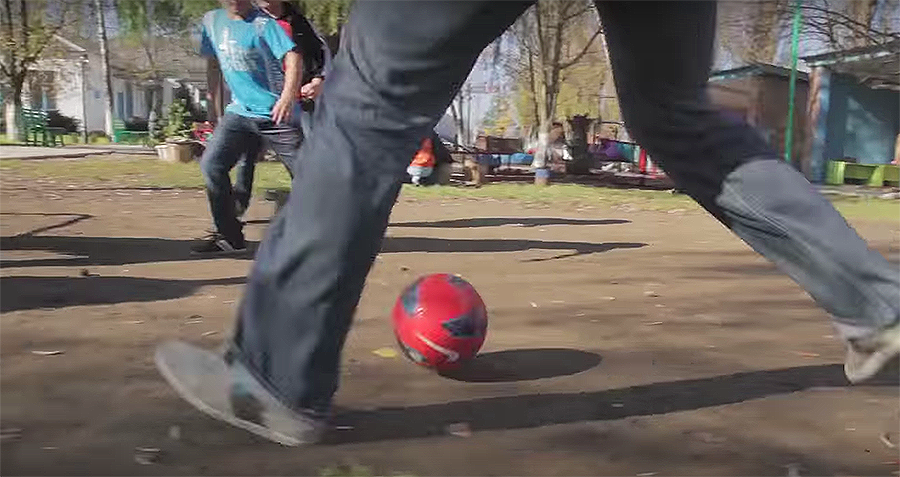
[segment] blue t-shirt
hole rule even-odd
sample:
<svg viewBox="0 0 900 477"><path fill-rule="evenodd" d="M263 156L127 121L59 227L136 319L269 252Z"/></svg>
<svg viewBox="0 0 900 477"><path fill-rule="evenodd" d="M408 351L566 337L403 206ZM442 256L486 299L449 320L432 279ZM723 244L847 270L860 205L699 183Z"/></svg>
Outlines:
<svg viewBox="0 0 900 477"><path fill-rule="evenodd" d="M268 118L283 89L284 79L282 60L286 53L295 48L295 44L273 18L256 9L244 19L232 20L223 8L205 13L202 23L200 54L206 56L216 56L225 80L232 94L232 103L227 106L226 111L248 117Z"/></svg>

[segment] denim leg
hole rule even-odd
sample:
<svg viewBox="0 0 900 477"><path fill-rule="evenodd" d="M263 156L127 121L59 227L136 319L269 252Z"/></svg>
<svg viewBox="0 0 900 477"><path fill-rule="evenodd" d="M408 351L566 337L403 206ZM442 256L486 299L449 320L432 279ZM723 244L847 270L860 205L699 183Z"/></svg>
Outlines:
<svg viewBox="0 0 900 477"><path fill-rule="evenodd" d="M297 152L303 140L303 134L299 125L299 118L294 117L290 123L277 125L269 120L257 120L256 125L263 141L264 147L272 150L286 168L292 179L294 176L295 167L294 163L297 156Z"/></svg>
<svg viewBox="0 0 900 477"><path fill-rule="evenodd" d="M242 235L241 226L235 215L233 195L229 172L238 160L244 155L255 157L258 151L260 141L258 135L254 133L252 123L248 119L235 114L226 113L215 130L200 161L201 170L204 178L212 216L216 230L231 241Z"/></svg>
<svg viewBox="0 0 900 477"><path fill-rule="evenodd" d="M436 123L467 76L479 53L526 9L529 2L404 1L356 1L345 29L349 30L315 109L315 131L302 147L288 202L268 227L246 286L234 337L233 352L290 408L327 412L337 385L341 350L367 274L379 248L404 173L421 140Z"/></svg>
<svg viewBox="0 0 900 477"><path fill-rule="evenodd" d="M235 200L242 205L245 210L249 207L250 200L252 196L252 190L254 179L256 161L260 159L261 154L257 153L254 158L246 154L241 157L236 166L236 176L233 188L233 192Z"/></svg>
<svg viewBox="0 0 900 477"><path fill-rule="evenodd" d="M782 161L755 130L743 123L728 120L710 104L706 92L715 28L715 2L600 2L596 5L601 13L624 118L633 137L661 164L678 185L758 252L770 260L805 289L817 303L833 315L844 336L863 335L896 323L900 316L900 273L881 254L870 249L833 207L797 171Z"/></svg>

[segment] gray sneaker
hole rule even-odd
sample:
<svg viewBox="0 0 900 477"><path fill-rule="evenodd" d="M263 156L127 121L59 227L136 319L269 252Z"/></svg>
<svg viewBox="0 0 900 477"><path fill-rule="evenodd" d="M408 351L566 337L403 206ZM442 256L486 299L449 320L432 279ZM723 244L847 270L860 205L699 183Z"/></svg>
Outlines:
<svg viewBox="0 0 900 477"><path fill-rule="evenodd" d="M847 339L847 354L844 368L846 376L850 382L857 383L869 379L878 373L885 364L900 353L900 322L870 337Z"/></svg>
<svg viewBox="0 0 900 477"><path fill-rule="evenodd" d="M160 372L179 395L199 410L215 418L286 446L295 446L319 442L326 426L325 420L296 412L288 408L260 384L256 378L238 360L228 364L222 355L179 341L171 341L158 346L155 353L155 362Z"/></svg>

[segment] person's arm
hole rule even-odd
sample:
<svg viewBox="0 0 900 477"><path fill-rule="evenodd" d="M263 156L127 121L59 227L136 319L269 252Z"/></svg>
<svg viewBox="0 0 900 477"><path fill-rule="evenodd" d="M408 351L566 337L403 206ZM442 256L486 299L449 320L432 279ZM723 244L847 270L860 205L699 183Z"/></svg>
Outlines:
<svg viewBox="0 0 900 477"><path fill-rule="evenodd" d="M207 58L207 72L206 70L208 91L207 90L208 109L210 122L215 125L222 110L220 102L221 96L221 71L218 60L213 56Z"/></svg>
<svg viewBox="0 0 900 477"><path fill-rule="evenodd" d="M301 96L311 100L315 99L320 93L325 74L327 47L324 42L306 18L299 14L297 29L298 29L303 42L303 53L308 57L306 61L309 67L310 81L301 87Z"/></svg>
<svg viewBox="0 0 900 477"><path fill-rule="evenodd" d="M279 99L274 106L272 110L272 119L277 124L289 120L296 101L296 92L299 87L301 67L300 55L294 51L289 51L284 55L285 73L285 82Z"/></svg>

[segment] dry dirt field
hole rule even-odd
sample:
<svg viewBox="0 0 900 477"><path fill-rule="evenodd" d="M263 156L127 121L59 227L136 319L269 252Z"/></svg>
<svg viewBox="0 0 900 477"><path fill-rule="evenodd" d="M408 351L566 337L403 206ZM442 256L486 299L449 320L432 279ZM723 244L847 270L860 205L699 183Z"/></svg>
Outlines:
<svg viewBox="0 0 900 477"><path fill-rule="evenodd" d="M395 209L384 248L371 274L344 354L344 371L335 424L326 444L300 449L281 448L208 418L180 400L158 375L151 360L154 344L173 337L216 348L228 336L250 258L198 260L188 255L189 242L209 225L206 203L201 191L97 187L63 187L20 180L7 172L2 189L2 280L0 306L2 377L2 475L317 475L321 474L490 475L889 475L897 472L898 443L898 386L891 374L868 385L848 386L841 371L842 351L824 312L801 290L711 218L695 210L653 211L604 206L561 208L529 206L510 200L427 199L403 197ZM439 377L383 350L395 347L388 314L396 295L418 275L433 272L459 273L475 285L488 304L491 322L487 341L470 374ZM851 220L874 247L896 263L900 249L897 221ZM260 240L272 205L256 200L250 210L249 239ZM157 448L149 462L136 462L137 447Z"/></svg>

